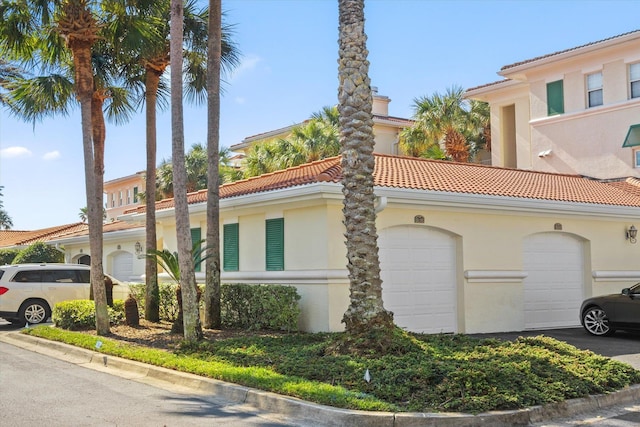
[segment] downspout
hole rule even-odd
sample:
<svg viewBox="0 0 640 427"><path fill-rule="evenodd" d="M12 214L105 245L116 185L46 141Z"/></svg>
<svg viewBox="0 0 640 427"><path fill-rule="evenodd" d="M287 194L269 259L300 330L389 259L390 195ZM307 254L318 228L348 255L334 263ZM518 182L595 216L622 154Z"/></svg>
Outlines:
<svg viewBox="0 0 640 427"><path fill-rule="evenodd" d="M388 201L386 196L385 196L376 197L375 213L378 214L386 208L387 206Z"/></svg>

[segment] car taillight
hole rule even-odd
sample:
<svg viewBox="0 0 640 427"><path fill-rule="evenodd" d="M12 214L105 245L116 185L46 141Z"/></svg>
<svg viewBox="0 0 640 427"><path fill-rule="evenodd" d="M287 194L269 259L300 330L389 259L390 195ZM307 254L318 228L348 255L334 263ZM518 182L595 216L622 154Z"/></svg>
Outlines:
<svg viewBox="0 0 640 427"><path fill-rule="evenodd" d="M0 286L0 295L2 295L6 293L8 290L9 292L9 288L4 287Z"/></svg>

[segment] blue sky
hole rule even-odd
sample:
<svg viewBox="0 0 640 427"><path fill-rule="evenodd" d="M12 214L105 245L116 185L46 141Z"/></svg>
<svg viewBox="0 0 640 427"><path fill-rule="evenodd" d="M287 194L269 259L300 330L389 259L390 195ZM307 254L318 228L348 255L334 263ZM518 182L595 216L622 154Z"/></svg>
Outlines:
<svg viewBox="0 0 640 427"><path fill-rule="evenodd" d="M391 99L389 115L410 118L414 98L444 91L451 86L473 87L499 80L497 73L502 66L639 29L640 0L467 1L461 0L366 0L365 13L372 85ZM249 136L300 122L322 108L337 103L337 63L338 9L336 0L222 0L227 23L235 24L235 39L242 53L242 64L232 76L227 76L221 106L221 145L228 147ZM76 222L81 207L86 206L81 134L79 113L35 123L23 123L0 109L0 177L4 208L13 220L15 230L30 230ZM105 179L109 180L145 170L144 116L142 111L130 123L120 126L107 124ZM185 146L206 142L206 105L185 107ZM171 132L167 110L158 117L158 162L171 156Z"/></svg>

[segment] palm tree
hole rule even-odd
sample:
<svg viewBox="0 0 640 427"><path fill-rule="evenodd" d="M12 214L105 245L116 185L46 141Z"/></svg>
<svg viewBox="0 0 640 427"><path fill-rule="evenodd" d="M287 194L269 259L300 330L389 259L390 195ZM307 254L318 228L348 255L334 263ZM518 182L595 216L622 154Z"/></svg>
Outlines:
<svg viewBox="0 0 640 427"><path fill-rule="evenodd" d="M415 123L412 130L403 133L404 145L402 140L400 145L406 148L420 139L420 131L424 134L423 146L430 147L436 143L442 146L448 158L454 161L463 162L469 161L480 148L484 147L486 142L490 142L489 112L486 104L475 101L469 101L463 98L464 90L460 87L451 87L444 94L436 93L432 95L414 99L414 115ZM412 142L411 136L415 137Z"/></svg>
<svg viewBox="0 0 640 427"><path fill-rule="evenodd" d="M209 16L207 58L207 82L208 102L207 125L208 132L207 139L207 161L208 165L207 196L207 235L206 239L210 245L211 249L207 251L204 309L204 326L208 328L221 328L221 294L220 271L219 184L219 165L220 161L219 152L220 104L220 78L222 50L222 43L221 0L209 0Z"/></svg>
<svg viewBox="0 0 640 427"><path fill-rule="evenodd" d="M324 107L322 111L313 113L310 119L304 123L293 128L289 136L275 140L255 145L245 159L245 177L257 176L263 174L338 155L340 151L339 133L337 117L339 112L336 107Z"/></svg>
<svg viewBox="0 0 640 427"><path fill-rule="evenodd" d="M165 87L162 81L162 77L170 63L170 46L169 42L171 9L169 0L163 0L155 2L141 1L136 2L144 15L155 18L158 37L145 41L143 49L133 52L124 71L130 78L132 85L144 88L144 98L146 110L146 141L147 151L145 200L146 206L146 246L154 249L157 245L155 212L156 190L156 160L157 146L156 113L159 100L158 95L164 95ZM199 96L204 90L204 54L206 50L207 9L197 10L195 1L187 1L184 6L183 38L187 41L185 46L183 71L188 83L187 91L191 99L200 100ZM147 259L145 267L146 283L145 318L151 321L159 321L159 294L156 264ZM230 40L231 28L225 25L222 35L222 63L225 69L230 70L239 63L239 53L234 43Z"/></svg>
<svg viewBox="0 0 640 427"><path fill-rule="evenodd" d="M71 58L73 74L73 89L80 105L89 229L91 257L91 282L93 283L96 308L96 330L99 335L109 334L109 326L102 260L102 223L101 219L102 195L96 172L101 171L99 146L94 147L94 130L92 126L92 108L94 89L94 79L92 65L92 48L100 37L101 25L96 14L96 9L85 0L69 0L57 2L32 1L3 3L1 13L0 31L3 41L3 56L11 60L20 60L24 63L31 61L41 61L46 66L53 64L68 64L67 58Z"/></svg>
<svg viewBox="0 0 640 427"><path fill-rule="evenodd" d="M393 327L393 314L385 309L383 305L376 229L373 184L374 158L373 154L374 140L373 136L372 97L368 68L366 37L364 30L364 0L339 0L339 80L338 103L343 177L342 181L344 198L343 207L350 287L350 304L343 318L347 333L353 335L363 334L372 331L391 331Z"/></svg>
<svg viewBox="0 0 640 427"><path fill-rule="evenodd" d="M174 184L174 191L177 243L180 271L180 285L182 292L184 320L184 339L189 342L195 342L202 339L203 335L198 311L197 292L195 280L194 264L189 256L192 247L187 196L186 173L184 155L184 137L183 96L183 81L181 72L172 72L171 77L171 114L172 136L172 153ZM170 65L172 70L181 70L183 62L183 2L179 0L171 0L170 41Z"/></svg>

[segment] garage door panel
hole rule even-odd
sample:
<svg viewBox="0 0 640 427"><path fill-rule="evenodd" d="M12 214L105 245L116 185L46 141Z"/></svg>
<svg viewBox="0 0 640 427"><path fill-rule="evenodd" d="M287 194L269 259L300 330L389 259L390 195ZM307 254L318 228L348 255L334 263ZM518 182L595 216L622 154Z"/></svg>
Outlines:
<svg viewBox="0 0 640 427"><path fill-rule="evenodd" d="M386 308L393 312L396 324L411 331L429 333L456 332L456 311L455 298L456 280L455 257L455 240L445 233L426 228L412 227L394 227L381 231L378 240L380 250L381 276L383 283L383 299Z"/></svg>
<svg viewBox="0 0 640 427"><path fill-rule="evenodd" d="M577 313L583 299L584 269L584 252L582 242L573 236L557 233L544 233L530 236L525 240L523 250L523 266L528 275L524 281L524 299L525 329L532 329L579 326Z"/></svg>

